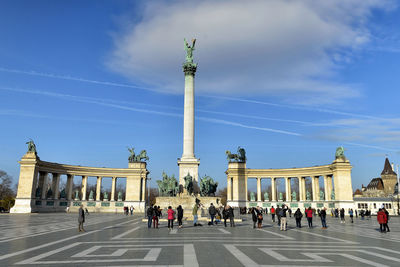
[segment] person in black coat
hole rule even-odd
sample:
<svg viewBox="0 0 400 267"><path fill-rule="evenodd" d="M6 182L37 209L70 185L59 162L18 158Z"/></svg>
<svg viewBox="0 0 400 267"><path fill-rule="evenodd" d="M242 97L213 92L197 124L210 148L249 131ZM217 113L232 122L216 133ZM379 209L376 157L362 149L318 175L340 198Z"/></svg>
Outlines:
<svg viewBox="0 0 400 267"><path fill-rule="evenodd" d="M231 227L235 227L234 220L234 211L232 207L228 205L228 216L230 220L230 225Z"/></svg>
<svg viewBox="0 0 400 267"><path fill-rule="evenodd" d="M253 223L253 228L256 228L257 219L258 215L258 213L257 209L253 207L251 210L252 217Z"/></svg>
<svg viewBox="0 0 400 267"><path fill-rule="evenodd" d="M177 208L177 216L179 228L182 228L182 223L183 213L183 209L180 204Z"/></svg>
<svg viewBox="0 0 400 267"><path fill-rule="evenodd" d="M78 232L85 232L84 227L83 229L83 224L85 221L85 213L83 207L83 205L81 205L78 211L78 221L79 225L78 228Z"/></svg>

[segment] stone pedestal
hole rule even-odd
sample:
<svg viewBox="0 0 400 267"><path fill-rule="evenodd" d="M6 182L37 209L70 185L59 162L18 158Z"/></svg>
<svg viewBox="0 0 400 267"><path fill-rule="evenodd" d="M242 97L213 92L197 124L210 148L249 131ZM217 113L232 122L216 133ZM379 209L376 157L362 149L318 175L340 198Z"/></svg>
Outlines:
<svg viewBox="0 0 400 267"><path fill-rule="evenodd" d="M194 183L198 183L199 178L198 175L198 170L200 162L199 160L195 158L190 158L192 159L180 159L178 160L179 172L179 184L184 186L185 182L184 177L188 174L192 175L193 181Z"/></svg>

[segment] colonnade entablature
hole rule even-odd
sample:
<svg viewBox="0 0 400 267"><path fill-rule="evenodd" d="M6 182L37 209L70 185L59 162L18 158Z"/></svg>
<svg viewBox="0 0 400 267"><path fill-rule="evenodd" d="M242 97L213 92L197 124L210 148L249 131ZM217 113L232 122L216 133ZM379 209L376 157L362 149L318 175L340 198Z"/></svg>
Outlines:
<svg viewBox="0 0 400 267"><path fill-rule="evenodd" d="M351 179L351 171L352 167L349 161L344 158L336 158L331 164L318 166L297 168L273 169L252 169L246 167L246 162L229 162L227 172L227 200L229 205L240 207L249 207L254 206L269 207L276 205L285 203L293 207L329 207L348 206L347 204L353 203L353 193ZM248 179L257 179L256 194L252 192L248 195ZM284 180L284 190L278 193L277 183L277 179ZM262 188L262 180L267 179L270 181L270 188ZM292 188L292 179L296 180L296 188ZM320 186L320 179L323 179L323 190ZM311 182L306 184L306 179Z"/></svg>
<svg viewBox="0 0 400 267"><path fill-rule="evenodd" d="M20 175L15 206L12 208L11 212L16 213L21 213L47 211L59 211L64 210L68 207L71 209L77 209L82 203L90 210L110 212L121 211L124 206L133 206L136 212L144 212L145 206L147 177L149 173L146 162L140 161L128 163L128 168L117 168L91 167L65 164L43 161L37 156L36 152L27 152L19 162L20 166ZM110 197L107 192L102 192L102 182L103 178L112 178ZM117 179L126 178L125 195L120 192L116 192ZM88 177L96 177L96 185L95 189L88 192ZM67 175L66 184L62 191L60 191L60 175ZM74 181L79 177L79 185L74 187Z"/></svg>

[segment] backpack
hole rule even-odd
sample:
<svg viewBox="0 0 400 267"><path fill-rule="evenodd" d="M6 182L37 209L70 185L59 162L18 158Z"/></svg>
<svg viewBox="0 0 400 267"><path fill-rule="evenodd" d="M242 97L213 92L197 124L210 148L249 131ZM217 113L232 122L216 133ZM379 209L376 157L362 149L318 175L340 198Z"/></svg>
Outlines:
<svg viewBox="0 0 400 267"><path fill-rule="evenodd" d="M279 214L280 217L283 217L284 215L284 210L282 209L280 209Z"/></svg>

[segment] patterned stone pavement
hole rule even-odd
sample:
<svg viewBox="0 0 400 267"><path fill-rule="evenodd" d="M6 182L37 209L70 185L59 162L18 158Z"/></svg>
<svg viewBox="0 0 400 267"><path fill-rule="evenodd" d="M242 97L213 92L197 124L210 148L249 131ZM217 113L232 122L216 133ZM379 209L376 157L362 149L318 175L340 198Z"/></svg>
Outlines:
<svg viewBox="0 0 400 267"><path fill-rule="evenodd" d="M162 222L159 229L147 229L147 224L142 222L142 215L126 216L119 214L90 214L85 225L87 232L77 233L77 214L58 214L0 215L0 258L1 266L23 265L38 266L206 266L400 266L400 217L392 217L390 223L391 233L379 233L375 216L368 220L355 219L355 223L351 224L348 219L344 225L336 218L328 217L327 222L329 227L327 230L321 229L319 218L314 219L314 229L305 228L297 229L293 218L288 219L288 231L280 231L277 225L272 223L269 216L265 217L263 229L253 229L249 216L241 223L237 223L235 227L211 226L193 227L188 221L181 230L175 227L171 232L167 229L166 222Z"/></svg>

